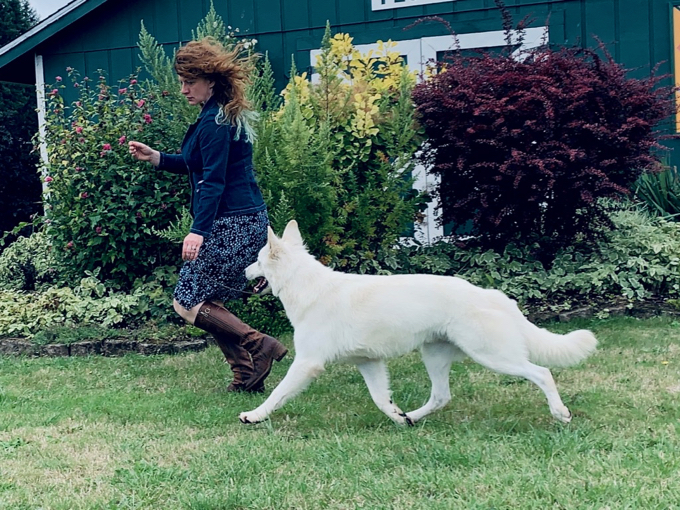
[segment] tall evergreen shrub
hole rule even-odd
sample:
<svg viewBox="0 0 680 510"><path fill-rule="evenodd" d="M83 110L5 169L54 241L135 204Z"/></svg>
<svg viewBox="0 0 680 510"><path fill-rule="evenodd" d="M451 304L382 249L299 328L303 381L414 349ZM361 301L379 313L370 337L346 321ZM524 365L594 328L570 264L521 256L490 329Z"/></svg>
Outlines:
<svg viewBox="0 0 680 510"><path fill-rule="evenodd" d="M37 130L36 99L34 87L0 81L0 124L3 128L0 132L0 236L23 222L28 222L32 216L42 210L41 197L41 185L36 166L38 158L33 149L31 139ZM38 17L27 0L4 0L0 5L0 48L28 30L38 21Z"/></svg>

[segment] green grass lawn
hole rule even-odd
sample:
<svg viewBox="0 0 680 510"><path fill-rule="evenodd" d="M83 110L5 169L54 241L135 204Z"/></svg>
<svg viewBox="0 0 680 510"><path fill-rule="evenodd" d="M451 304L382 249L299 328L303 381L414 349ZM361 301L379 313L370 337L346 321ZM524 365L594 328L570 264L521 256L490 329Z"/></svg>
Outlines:
<svg viewBox="0 0 680 510"><path fill-rule="evenodd" d="M567 426L552 420L543 393L529 382L492 373L470 362L455 365L451 373L453 402L413 428L396 426L373 405L359 373L351 366L332 365L309 390L261 424L249 427L238 423L238 413L259 406L264 396L225 393L228 370L217 348L178 356L103 358L0 358L0 509L355 509L680 509L680 322L665 318L642 320L617 318L548 327L561 332L578 327L592 328L600 340L599 352L577 367L552 371L563 399L575 417ZM429 397L429 382L417 353L390 362L395 401L406 411L420 406ZM292 359L290 355L274 368L267 391L282 378Z"/></svg>

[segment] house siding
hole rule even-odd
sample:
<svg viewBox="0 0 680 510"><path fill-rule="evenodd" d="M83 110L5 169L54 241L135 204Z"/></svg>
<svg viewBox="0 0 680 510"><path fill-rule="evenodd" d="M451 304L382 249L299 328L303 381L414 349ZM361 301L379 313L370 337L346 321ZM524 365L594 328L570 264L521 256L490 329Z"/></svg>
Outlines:
<svg viewBox="0 0 680 510"><path fill-rule="evenodd" d="M449 34L448 27L435 21L416 22L432 16L443 18L459 34L496 31L502 29L500 16L493 0L461 0L373 11L370 0L214 0L215 8L226 24L239 29L238 33L258 39L258 50L269 53L279 89L285 85L293 58L299 71L310 67L310 50L318 48L328 19L335 32L348 32L357 44L370 44L379 39L410 40ZM125 2L108 1L74 22L68 15L61 30L35 49L43 57L46 83L53 83L56 76L64 76L66 66L75 67L82 75L95 76L101 68L112 82L125 79L141 65L137 44L142 20L147 29L166 49L169 56L178 44L190 40L197 25L205 16L210 6L210 0L132 0ZM514 0L507 0L508 8L516 22L527 15L534 20L533 26L549 25L550 44L597 47L600 40L616 60L629 69L631 77L644 78L658 64L657 74L670 75L673 71L673 49L670 9L678 0ZM675 146L678 142L668 140L667 145Z"/></svg>

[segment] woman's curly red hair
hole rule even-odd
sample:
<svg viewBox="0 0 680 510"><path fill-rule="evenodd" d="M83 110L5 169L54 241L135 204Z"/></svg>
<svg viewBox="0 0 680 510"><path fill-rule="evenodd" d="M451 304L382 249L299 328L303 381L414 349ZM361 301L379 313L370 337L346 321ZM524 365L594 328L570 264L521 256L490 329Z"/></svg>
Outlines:
<svg viewBox="0 0 680 510"><path fill-rule="evenodd" d="M206 37L197 41L192 41L181 47L175 54L174 68L179 76L186 79L202 78L215 83L213 93L225 116L232 124L236 124L246 111L250 110L250 105L246 93L253 67L253 56L244 56L243 48L240 44L229 50L212 37Z"/></svg>

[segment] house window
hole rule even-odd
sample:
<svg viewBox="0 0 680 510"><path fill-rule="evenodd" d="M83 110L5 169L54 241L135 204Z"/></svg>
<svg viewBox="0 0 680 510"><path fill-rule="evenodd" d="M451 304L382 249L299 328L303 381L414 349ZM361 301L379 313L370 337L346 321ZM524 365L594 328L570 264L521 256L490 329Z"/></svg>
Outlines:
<svg viewBox="0 0 680 510"><path fill-rule="evenodd" d="M371 7L373 12L374 11L406 7L426 5L447 2L452 2L452 0L371 0Z"/></svg>

